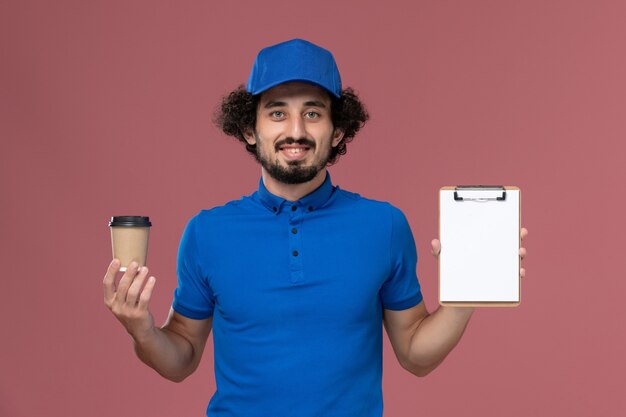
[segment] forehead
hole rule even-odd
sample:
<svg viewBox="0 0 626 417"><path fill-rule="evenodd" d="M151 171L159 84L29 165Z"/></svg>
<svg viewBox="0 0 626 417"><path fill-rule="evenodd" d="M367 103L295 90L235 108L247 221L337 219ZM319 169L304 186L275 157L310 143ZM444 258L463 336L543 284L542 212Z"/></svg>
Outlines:
<svg viewBox="0 0 626 417"><path fill-rule="evenodd" d="M281 84L262 93L260 99L259 104L262 106L267 103L272 102L291 102L296 103L300 102L319 101L329 105L331 101L328 93L320 87L308 83L300 82L291 82L287 83Z"/></svg>

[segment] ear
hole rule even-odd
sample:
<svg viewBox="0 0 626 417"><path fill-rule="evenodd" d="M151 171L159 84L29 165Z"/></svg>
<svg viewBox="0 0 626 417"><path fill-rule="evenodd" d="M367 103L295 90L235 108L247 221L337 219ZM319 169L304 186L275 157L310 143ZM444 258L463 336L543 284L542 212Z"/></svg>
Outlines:
<svg viewBox="0 0 626 417"><path fill-rule="evenodd" d="M256 137L254 133L251 129L247 129L244 131L242 131L242 133L246 141L249 145L255 145L256 143Z"/></svg>
<svg viewBox="0 0 626 417"><path fill-rule="evenodd" d="M340 143L343 138L345 133L343 129L336 128L333 133L332 142L332 146L335 147Z"/></svg>

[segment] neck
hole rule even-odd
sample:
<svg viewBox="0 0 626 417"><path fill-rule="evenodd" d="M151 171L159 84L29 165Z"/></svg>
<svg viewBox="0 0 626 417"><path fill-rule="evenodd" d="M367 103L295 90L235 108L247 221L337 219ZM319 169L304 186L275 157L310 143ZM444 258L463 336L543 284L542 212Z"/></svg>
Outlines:
<svg viewBox="0 0 626 417"><path fill-rule="evenodd" d="M312 192L320 186L324 181L327 175L326 168L320 170L314 178L306 183L294 184L287 184L279 182L272 177L262 168L262 177L264 185L269 192L280 197L292 202L296 201Z"/></svg>

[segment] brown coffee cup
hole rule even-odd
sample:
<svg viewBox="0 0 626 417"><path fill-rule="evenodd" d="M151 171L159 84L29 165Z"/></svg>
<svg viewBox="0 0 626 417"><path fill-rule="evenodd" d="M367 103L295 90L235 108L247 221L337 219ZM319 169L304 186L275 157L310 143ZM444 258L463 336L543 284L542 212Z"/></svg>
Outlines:
<svg viewBox="0 0 626 417"><path fill-rule="evenodd" d="M114 216L109 223L111 233L111 237L113 257L119 259L121 263L120 271L124 272L132 261L136 261L141 266L146 265L149 235L151 224L149 217L139 216Z"/></svg>

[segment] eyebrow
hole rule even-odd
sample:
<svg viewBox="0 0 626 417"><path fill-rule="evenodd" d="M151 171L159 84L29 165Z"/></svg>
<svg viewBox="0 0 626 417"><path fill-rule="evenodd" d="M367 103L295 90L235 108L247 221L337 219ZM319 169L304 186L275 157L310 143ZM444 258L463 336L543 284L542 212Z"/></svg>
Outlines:
<svg viewBox="0 0 626 417"><path fill-rule="evenodd" d="M278 107L283 107L287 106L287 102L277 101L270 101L264 105L264 108L268 109ZM326 105L321 101L308 101L304 103L305 108L306 107L315 107L326 108Z"/></svg>

